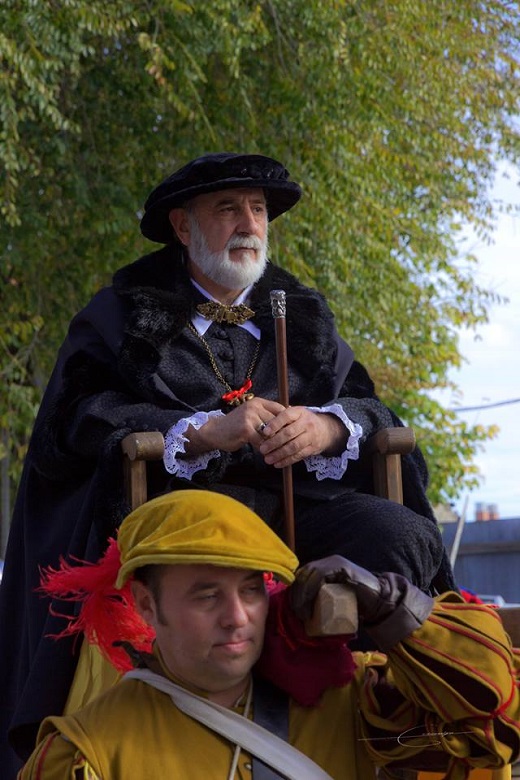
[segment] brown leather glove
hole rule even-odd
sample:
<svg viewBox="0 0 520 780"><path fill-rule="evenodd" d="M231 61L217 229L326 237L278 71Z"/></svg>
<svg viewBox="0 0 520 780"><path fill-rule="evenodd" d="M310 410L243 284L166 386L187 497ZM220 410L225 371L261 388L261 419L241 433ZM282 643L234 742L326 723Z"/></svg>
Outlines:
<svg viewBox="0 0 520 780"><path fill-rule="evenodd" d="M310 618L317 593L323 583L340 583L350 587L356 594L360 621L366 631L374 640L380 649L386 652L422 625L432 610L433 599L413 585L404 576L393 573L386 573L375 575L339 555L335 555L308 563L297 571L295 581L290 588L290 604L295 613L303 620Z"/></svg>

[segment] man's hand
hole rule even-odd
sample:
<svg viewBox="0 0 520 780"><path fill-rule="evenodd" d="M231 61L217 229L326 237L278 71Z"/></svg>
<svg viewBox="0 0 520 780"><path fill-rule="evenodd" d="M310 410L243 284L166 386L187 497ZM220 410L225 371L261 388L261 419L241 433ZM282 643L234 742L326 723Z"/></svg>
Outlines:
<svg viewBox="0 0 520 780"><path fill-rule="evenodd" d="M429 615L433 605L433 599L414 586L403 576L392 573L376 575L337 554L306 564L297 571L295 581L291 586L289 594L292 608L301 619L306 620L312 615L314 601L323 582L344 584L353 590L357 599L359 617L365 628L381 649L388 650L419 627Z"/></svg>
<svg viewBox="0 0 520 780"><path fill-rule="evenodd" d="M223 416L213 416L198 430L189 427L186 435L189 441L186 446L186 454L193 455L217 449L222 451L233 452L248 444L258 450L264 457L266 464L279 468L291 465L314 454L334 455L342 452L345 448L349 433L337 415L309 411L306 407L298 406L286 408L276 401L255 397Z"/></svg>
<svg viewBox="0 0 520 780"><path fill-rule="evenodd" d="M264 457L266 464L279 468L284 468L315 454L333 455L340 454L345 448L349 433L339 418L335 414L319 413L313 412L302 406L284 408L269 420L264 420L267 424L262 432L262 436L265 440L259 445L259 451Z"/></svg>
<svg viewBox="0 0 520 780"><path fill-rule="evenodd" d="M212 416L199 430L189 427L186 435L189 441L186 445L186 455L195 455L217 449L226 452L234 452L248 444L258 449L265 439L267 429L264 434L260 433L260 426L267 422L271 423L280 413L285 411L285 407L276 401L256 397L236 407L224 416Z"/></svg>

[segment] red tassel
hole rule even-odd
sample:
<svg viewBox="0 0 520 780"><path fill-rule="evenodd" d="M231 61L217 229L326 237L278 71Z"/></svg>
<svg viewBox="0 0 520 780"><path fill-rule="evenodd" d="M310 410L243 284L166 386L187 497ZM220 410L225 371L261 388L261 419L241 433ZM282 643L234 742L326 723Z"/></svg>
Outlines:
<svg viewBox="0 0 520 780"><path fill-rule="evenodd" d="M51 605L50 610L53 615L67 619L69 624L59 633L51 636L57 639L83 633L89 643L97 645L102 653L119 672L127 671L133 667L125 651L112 645L117 641L128 641L140 652L150 652L155 633L136 612L129 579L121 590L117 590L114 586L120 566L120 555L116 540L112 538L105 554L98 563L78 561L74 567L61 558L59 569L48 568L41 571L41 584L38 591L51 598L82 604L78 616L73 619L56 611Z"/></svg>

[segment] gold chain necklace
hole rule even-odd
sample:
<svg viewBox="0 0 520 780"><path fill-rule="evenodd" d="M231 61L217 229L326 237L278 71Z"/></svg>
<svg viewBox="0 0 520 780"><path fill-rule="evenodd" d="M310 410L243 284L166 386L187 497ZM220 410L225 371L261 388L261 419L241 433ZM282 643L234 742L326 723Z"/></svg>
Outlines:
<svg viewBox="0 0 520 780"><path fill-rule="evenodd" d="M260 348L260 340L258 340L252 359L247 372L244 384L237 390L233 390L224 378L216 362L215 358L208 342L197 330L191 322L187 322L188 329L200 340L208 355L211 366L217 378L226 389L228 391L220 397L228 405L233 406L237 406L253 398L254 394L249 392L252 386L251 376L257 361Z"/></svg>

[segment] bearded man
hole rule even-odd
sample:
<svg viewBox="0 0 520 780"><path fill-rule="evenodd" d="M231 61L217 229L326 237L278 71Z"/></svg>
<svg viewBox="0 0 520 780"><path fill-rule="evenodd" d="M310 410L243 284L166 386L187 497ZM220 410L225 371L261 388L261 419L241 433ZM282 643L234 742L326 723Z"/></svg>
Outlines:
<svg viewBox="0 0 520 780"><path fill-rule="evenodd" d="M7 780L19 765L6 739L23 759L32 751L38 725L45 716L62 712L77 661L78 645L48 638L57 631L56 619L36 595L40 565L57 566L60 554L96 561L129 508L124 495L120 442L129 432L160 431L165 435L165 460L150 469L150 495L196 486L230 495L256 511L276 532L281 532L282 468L293 465L297 555L302 563L337 553L371 571L395 571L421 589L440 592L455 587L442 542L425 494L427 471L419 450L403 460L405 507L372 495L371 475L359 459L360 445L378 429L402 424L377 398L370 377L335 330L333 315L322 296L267 260L268 224L297 203L302 192L281 163L263 155L216 153L197 158L172 174L149 194L141 224L143 236L164 246L116 272L111 286L100 291L72 322L41 405L27 457L11 528L0 601L1 735L6 753L0 753L0 764ZM290 405L287 409L277 399L275 334L270 299L273 288L286 291Z"/></svg>

